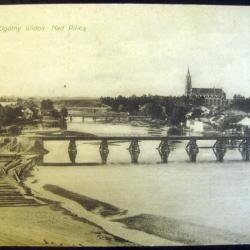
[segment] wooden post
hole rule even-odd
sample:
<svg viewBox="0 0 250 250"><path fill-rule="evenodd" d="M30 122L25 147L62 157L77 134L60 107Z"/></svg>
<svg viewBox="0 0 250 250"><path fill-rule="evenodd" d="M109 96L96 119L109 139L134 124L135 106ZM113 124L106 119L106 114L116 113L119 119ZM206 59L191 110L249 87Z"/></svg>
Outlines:
<svg viewBox="0 0 250 250"><path fill-rule="evenodd" d="M133 139L131 142L131 143L128 149L130 154L132 163L138 163L138 159L140 152L139 144L138 143L138 139Z"/></svg>
<svg viewBox="0 0 250 250"><path fill-rule="evenodd" d="M239 145L239 150L242 156L242 159L245 161L249 161L250 155L250 139L246 138L248 139L243 139L241 143Z"/></svg>
<svg viewBox="0 0 250 250"><path fill-rule="evenodd" d="M217 161L222 162L223 162L223 159L226 152L226 147L225 140L222 138L218 138L214 145L213 146L213 151L216 157Z"/></svg>
<svg viewBox="0 0 250 250"><path fill-rule="evenodd" d="M199 153L199 148L197 144L195 139L191 139L188 143L186 147L186 151L189 157L191 162L196 162L196 158L198 153Z"/></svg>
<svg viewBox="0 0 250 250"><path fill-rule="evenodd" d="M107 140L103 140L100 145L99 150L101 157L102 160L102 164L106 164L107 162L108 155L109 153L108 144Z"/></svg>
<svg viewBox="0 0 250 250"><path fill-rule="evenodd" d="M74 139L71 139L69 143L68 150L69 157L72 164L75 164L76 154L77 156L77 150L76 143Z"/></svg>
<svg viewBox="0 0 250 250"><path fill-rule="evenodd" d="M162 163L167 163L168 161L168 157L170 153L170 149L169 147L168 140L163 139L162 141L161 139L161 142L158 148L157 149L160 155Z"/></svg>

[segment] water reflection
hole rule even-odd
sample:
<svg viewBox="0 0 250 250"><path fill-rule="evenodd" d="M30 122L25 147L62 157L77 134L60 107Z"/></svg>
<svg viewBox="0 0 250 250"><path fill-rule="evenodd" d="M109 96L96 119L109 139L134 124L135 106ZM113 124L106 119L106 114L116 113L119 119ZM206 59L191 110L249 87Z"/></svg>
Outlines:
<svg viewBox="0 0 250 250"><path fill-rule="evenodd" d="M85 118L83 123L81 117L73 117L73 118L72 122L68 122L68 130L70 131L74 131L90 133L100 136L107 135L166 135L167 133L168 128L165 124L165 126L154 126L154 127L144 122L136 122L131 123L127 122L121 123L114 123L116 122L109 123L101 120L97 120L95 123L91 118Z"/></svg>

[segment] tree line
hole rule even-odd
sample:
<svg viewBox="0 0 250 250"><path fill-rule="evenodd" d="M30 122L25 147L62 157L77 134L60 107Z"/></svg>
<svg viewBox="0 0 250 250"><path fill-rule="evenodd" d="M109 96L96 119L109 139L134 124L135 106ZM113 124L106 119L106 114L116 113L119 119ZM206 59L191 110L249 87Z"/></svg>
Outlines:
<svg viewBox="0 0 250 250"><path fill-rule="evenodd" d="M186 96L166 96L151 95L135 96L125 97L120 95L117 97L101 97L100 99L102 103L111 107L113 111L118 112L127 112L131 115L146 115L150 116L155 119L165 120L167 117L167 121L173 125L178 125L185 122L187 113L193 109L204 105L205 101L204 97L196 98L190 98ZM195 113L199 116L200 111Z"/></svg>
<svg viewBox="0 0 250 250"><path fill-rule="evenodd" d="M68 116L68 112L66 108L62 106L61 110L57 110L54 106L54 103L50 99L42 100L41 103L37 103L37 102L31 99L25 100L18 98L15 104L8 105L4 106L0 104L0 127L2 126L6 126L19 123L25 121L32 121L38 119L40 119L43 115L47 114L53 118L54 118L58 119L63 117L64 118Z"/></svg>
<svg viewBox="0 0 250 250"><path fill-rule="evenodd" d="M247 112L250 112L250 97L245 97L241 95L234 95L233 97L232 106L237 109Z"/></svg>

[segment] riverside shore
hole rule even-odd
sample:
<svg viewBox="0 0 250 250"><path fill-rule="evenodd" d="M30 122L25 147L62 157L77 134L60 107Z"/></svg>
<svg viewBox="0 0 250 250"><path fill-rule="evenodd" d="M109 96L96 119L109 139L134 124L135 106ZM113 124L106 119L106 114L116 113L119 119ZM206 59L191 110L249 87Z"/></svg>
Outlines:
<svg viewBox="0 0 250 250"><path fill-rule="evenodd" d="M23 179L29 174L29 170L33 166L26 168L25 164L14 160L10 163L6 162L0 162L0 225L0 246L131 246L136 244L134 244L108 233L99 226L83 218L77 216L62 208L58 202L54 202L50 200L42 200L30 195L23 183ZM2 152L14 151L16 153L22 154L23 148L29 149L29 153L40 152L44 151L36 141L26 140L18 138L17 142L15 139L6 142L2 142ZM23 164L24 174L18 184L14 174Z"/></svg>
<svg viewBox="0 0 250 250"><path fill-rule="evenodd" d="M13 238L19 242L10 245L60 246L121 246L142 245L146 246L230 244L249 243L248 234L250 227L243 214L238 213L239 209L248 209L248 191L249 169L243 163L235 161L229 168L227 163L219 165L215 162L210 162L214 152L208 150L199 155L199 160L195 165L187 162L187 158L183 151L185 143L176 144L168 165L158 164L159 157L155 150L159 142L141 143L142 153L138 166L127 164L130 160L127 148L128 142L122 142L110 145L110 157L108 166L97 166L87 165L83 167L67 166L58 168L53 162L58 159L63 162L68 162L67 152L68 142L42 144L39 137L35 138L32 134L28 139L23 136L11 139L3 140L1 149L9 150L13 153L21 154L21 164L18 159L6 166L3 175L10 175L14 181L17 172L26 188L27 192L42 201L42 205L15 208L11 205L0 217L1 222L6 220L6 229L2 226L3 245L7 245ZM98 159L98 143L78 144L78 161L85 160ZM36 157L47 152L51 152L43 159L51 164L46 167L36 164ZM238 152L234 151L228 155L229 160L239 159ZM50 136L60 136L62 132L50 130ZM94 129L86 130L95 135ZM245 180L241 177L244 172ZM0 193L6 192L1 188ZM64 132L63 136L70 135ZM29 159L31 155L35 160ZM178 162L173 161L178 157ZM241 202L238 201L239 193Z"/></svg>
<svg viewBox="0 0 250 250"><path fill-rule="evenodd" d="M133 244L107 233L102 229L86 220L72 215L61 209L57 206L52 204L53 205L48 205L32 207L0 207L0 219L1 223L0 232L0 246L132 246Z"/></svg>
<svg viewBox="0 0 250 250"><path fill-rule="evenodd" d="M77 216L60 207L58 203L46 200L38 201L41 204L33 205L16 204L4 205L0 202L0 220L1 224L0 229L0 246L132 246L134 244L112 235L106 232L100 227L83 218ZM8 184L13 188L21 189L21 187L11 178L0 176L0 181L7 179ZM29 200L34 197L29 197L24 194L23 196L23 200ZM1 163L0 169L4 166ZM1 192L3 192L3 188L1 188ZM8 195L11 197L12 193Z"/></svg>

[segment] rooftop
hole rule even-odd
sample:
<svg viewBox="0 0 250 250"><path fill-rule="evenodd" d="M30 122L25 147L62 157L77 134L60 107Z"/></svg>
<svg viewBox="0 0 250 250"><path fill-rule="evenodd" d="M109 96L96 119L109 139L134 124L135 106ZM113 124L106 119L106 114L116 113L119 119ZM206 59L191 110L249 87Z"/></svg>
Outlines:
<svg viewBox="0 0 250 250"><path fill-rule="evenodd" d="M207 95L214 95L225 96L225 92L220 88L192 88L192 94Z"/></svg>

